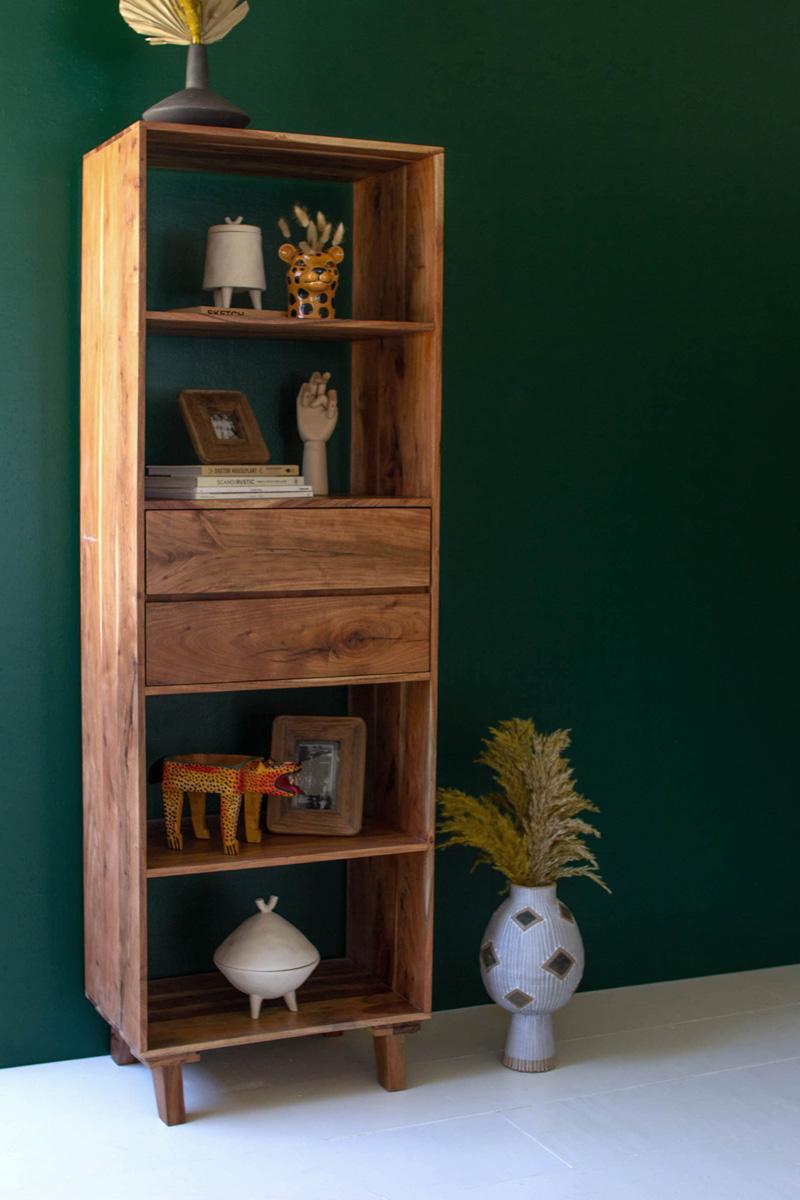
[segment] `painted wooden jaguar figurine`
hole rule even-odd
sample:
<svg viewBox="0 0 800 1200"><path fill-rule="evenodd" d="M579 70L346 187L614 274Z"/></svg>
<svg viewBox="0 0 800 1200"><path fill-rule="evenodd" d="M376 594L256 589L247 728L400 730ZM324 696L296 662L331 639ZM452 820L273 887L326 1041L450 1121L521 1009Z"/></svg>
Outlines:
<svg viewBox="0 0 800 1200"><path fill-rule="evenodd" d="M279 257L287 264L288 316L299 319L330 319L335 317L335 302L340 279L338 266L344 260L344 252L340 244L344 234L344 226L340 223L332 235L332 225L321 211L314 220L302 206L294 205L294 216L305 233L298 246L288 240L278 250ZM286 238L291 237L291 231L285 219L281 218L277 224Z"/></svg>
<svg viewBox="0 0 800 1200"><path fill-rule="evenodd" d="M207 840L211 835L206 823L206 793L220 794L220 827L224 852L230 855L238 854L237 830L242 798L245 806L245 834L247 842L256 843L262 840L260 820L263 795L290 796L298 794L302 791L287 778L300 770L300 764L229 755L183 755L164 759L162 786L165 830L168 848L175 850L183 849L181 825L184 793L188 793L194 837Z"/></svg>

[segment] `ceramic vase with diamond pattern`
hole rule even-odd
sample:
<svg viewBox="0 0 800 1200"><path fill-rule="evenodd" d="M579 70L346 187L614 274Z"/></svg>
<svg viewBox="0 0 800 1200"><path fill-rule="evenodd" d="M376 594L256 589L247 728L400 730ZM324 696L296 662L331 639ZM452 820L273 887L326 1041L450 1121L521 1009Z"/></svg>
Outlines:
<svg viewBox="0 0 800 1200"><path fill-rule="evenodd" d="M582 939L574 916L564 903L557 898L555 885L532 887L511 885L509 897L496 911L486 929L480 953L481 975L487 991L493 1000L512 1014L502 1062L511 1069L528 1072L548 1071L555 1065L555 1046L551 1014L565 1005L577 987L583 974L584 954Z"/></svg>

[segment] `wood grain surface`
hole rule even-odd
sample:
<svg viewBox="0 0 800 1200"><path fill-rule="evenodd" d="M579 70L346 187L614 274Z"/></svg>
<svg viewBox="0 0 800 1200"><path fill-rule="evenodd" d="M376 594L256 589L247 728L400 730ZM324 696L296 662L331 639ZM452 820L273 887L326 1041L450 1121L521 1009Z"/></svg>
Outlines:
<svg viewBox="0 0 800 1200"><path fill-rule="evenodd" d="M384 1030L375 1031L373 1040L377 1072L379 1082L384 1089L391 1092L406 1089L405 1035Z"/></svg>
<svg viewBox="0 0 800 1200"><path fill-rule="evenodd" d="M256 130L245 130L173 124L146 123L149 166L171 169L231 172L238 174L296 176L311 179L352 180L381 171L392 170L399 164L416 161L440 152L440 148L405 144Z"/></svg>
<svg viewBox="0 0 800 1200"><path fill-rule="evenodd" d="M426 588L430 582L430 513L424 509L378 511L341 509L309 511L229 510L148 512L146 520L146 584L148 594L224 595L228 593L292 593L315 590Z"/></svg>
<svg viewBox="0 0 800 1200"><path fill-rule="evenodd" d="M298 1013L290 1013L282 1000L265 1001L259 1019L250 1018L247 997L230 985L220 973L150 981L148 1062L157 1062L160 1056L237 1044L244 1044L349 1029L406 1024L424 1019L430 1014L417 1012L409 1002L393 992L382 982L358 970L346 959L324 961L297 993Z"/></svg>
<svg viewBox="0 0 800 1200"><path fill-rule="evenodd" d="M433 322L435 330L418 339L354 344L352 355L351 487L354 492L389 495L422 494L431 496L431 680L390 686L350 687L350 711L365 718L368 728L367 798L381 795L382 812L407 831L432 837L435 820L435 744L436 740L441 402L441 346L443 215L443 156L437 155L354 184L354 239L363 252L353 258L353 314ZM348 863L348 956L362 969L377 976L424 1011L430 1006L432 988L433 852L415 857L413 866L393 857ZM365 910L376 915L370 923L358 918ZM376 253L365 249L377 243Z"/></svg>
<svg viewBox="0 0 800 1200"><path fill-rule="evenodd" d="M225 855L221 848L218 829L218 819L212 816L207 819L212 837L208 840L194 838L189 821L183 824L184 846L183 851L171 851L166 845L163 822L157 819L148 823L147 876L152 877L173 876L289 865L300 863L330 861L377 856L425 852L429 846L428 841L414 837L376 819L366 820L357 836L337 836L313 834L266 834L260 844L241 841L238 855Z"/></svg>
<svg viewBox="0 0 800 1200"><path fill-rule="evenodd" d="M81 584L84 838L85 974L87 995L136 1054L145 1047L144 763L143 632L143 521L141 513L143 475L144 277L140 268L144 258L145 193L141 185L144 150L138 126L84 159L81 349Z"/></svg>
<svg viewBox="0 0 800 1200"><path fill-rule="evenodd" d="M316 510L328 508L333 509L351 508L368 509L409 508L432 508L432 500L427 497L382 497L367 495L344 495L333 494L323 497L309 497L292 499L229 498L214 500L184 500L145 499L145 510L160 511L218 509L238 510L298 508Z"/></svg>
<svg viewBox="0 0 800 1200"><path fill-rule="evenodd" d="M429 666L429 597L425 594L311 597L246 600L197 600L182 602L154 602L147 604L147 684L203 684L224 681L324 678L334 683L338 677L427 670Z"/></svg>
<svg viewBox="0 0 800 1200"><path fill-rule="evenodd" d="M154 335L255 338L281 340L321 341L356 341L380 339L389 336L403 338L428 332L433 328L431 322L414 322L355 320L341 318L306 320L286 317L268 318L235 315L198 313L190 310L149 310L147 314L147 330Z"/></svg>

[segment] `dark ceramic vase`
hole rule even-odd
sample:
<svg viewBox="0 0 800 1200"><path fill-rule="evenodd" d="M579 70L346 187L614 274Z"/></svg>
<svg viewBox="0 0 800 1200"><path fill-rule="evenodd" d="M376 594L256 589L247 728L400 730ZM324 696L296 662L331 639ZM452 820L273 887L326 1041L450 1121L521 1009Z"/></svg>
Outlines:
<svg viewBox="0 0 800 1200"><path fill-rule="evenodd" d="M241 128L247 126L251 119L249 115L222 97L208 89L208 79L207 46L200 44L193 44L188 47L185 88L167 97L144 112L143 117L145 121L235 127Z"/></svg>

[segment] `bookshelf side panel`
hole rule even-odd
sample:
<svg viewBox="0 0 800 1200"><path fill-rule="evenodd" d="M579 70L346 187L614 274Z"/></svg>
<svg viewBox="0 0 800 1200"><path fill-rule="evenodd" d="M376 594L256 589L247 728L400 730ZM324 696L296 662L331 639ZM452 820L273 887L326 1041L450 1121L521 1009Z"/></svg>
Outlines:
<svg viewBox="0 0 800 1200"><path fill-rule="evenodd" d="M84 158L81 349L81 581L84 840L85 977L87 996L134 1051L146 1049L144 856L143 529L144 229L145 209L143 129L138 124Z"/></svg>
<svg viewBox="0 0 800 1200"><path fill-rule="evenodd" d="M353 347L352 491L388 496L424 495L432 500L431 578L431 680L397 686L352 687L349 708L366 720L369 732L366 793L398 828L433 839L435 820L435 758L437 683L439 534L439 459L441 395L441 322L443 279L443 154L434 154L394 172L354 184L354 269L353 302L355 315L433 321L434 331L409 339L391 339ZM348 868L348 956L361 968L383 979L422 1012L431 1007L434 850L421 854L351 862Z"/></svg>
<svg viewBox="0 0 800 1200"><path fill-rule="evenodd" d="M347 956L363 970L380 978L421 1011L429 1011L431 1002L434 850L423 853L351 862L348 867L348 931ZM432 682L422 682L350 688L350 712L366 720L368 749L365 798L372 797L382 818L411 835L433 839L435 818L435 689ZM412 864L406 860L412 857L420 861Z"/></svg>
<svg viewBox="0 0 800 1200"><path fill-rule="evenodd" d="M438 414L440 383L440 324L442 289L442 155L437 155L390 173L372 177L354 184L353 223L354 227L353 312L359 318L435 321L436 330L409 338L391 338L352 346L351 488L353 493L403 497L434 495L438 479Z"/></svg>

